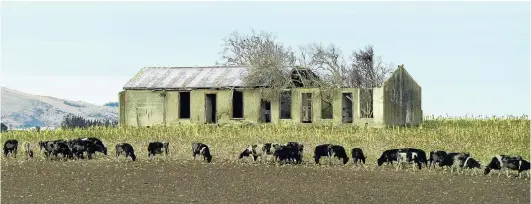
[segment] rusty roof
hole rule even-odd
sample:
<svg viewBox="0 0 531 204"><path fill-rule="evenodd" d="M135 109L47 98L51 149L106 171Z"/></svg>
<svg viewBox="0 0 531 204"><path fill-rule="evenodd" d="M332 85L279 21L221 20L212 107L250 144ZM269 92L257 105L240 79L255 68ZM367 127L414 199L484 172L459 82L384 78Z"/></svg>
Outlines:
<svg viewBox="0 0 531 204"><path fill-rule="evenodd" d="M232 66L211 66L209 67L146 67L141 70L131 79L124 85L123 89L186 89L209 88L243 87L244 85L242 80L243 74L246 70L246 67Z"/></svg>

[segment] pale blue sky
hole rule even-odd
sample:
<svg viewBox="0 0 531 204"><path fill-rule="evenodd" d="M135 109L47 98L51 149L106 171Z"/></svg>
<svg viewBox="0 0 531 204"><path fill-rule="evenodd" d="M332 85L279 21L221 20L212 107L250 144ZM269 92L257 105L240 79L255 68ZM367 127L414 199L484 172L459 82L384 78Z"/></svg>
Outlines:
<svg viewBox="0 0 531 204"><path fill-rule="evenodd" d="M223 38L233 30L248 32L251 28L274 32L280 41L292 46L315 42L334 43L342 48L346 54L369 44L373 45L377 54L382 56L384 61L403 65L422 87L422 107L425 114L460 116L467 114L502 115L530 114L530 2L296 2L63 2L3 2L1 10L2 18L2 60L1 85L29 93L102 104L108 101L117 101L117 94L130 77L146 66L179 66L212 65L218 60Z"/></svg>

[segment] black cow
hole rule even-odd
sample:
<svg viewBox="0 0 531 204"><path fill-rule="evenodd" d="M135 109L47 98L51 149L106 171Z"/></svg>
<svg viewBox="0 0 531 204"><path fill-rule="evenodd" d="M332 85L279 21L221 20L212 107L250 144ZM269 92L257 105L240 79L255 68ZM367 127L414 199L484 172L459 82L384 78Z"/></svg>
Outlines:
<svg viewBox="0 0 531 204"><path fill-rule="evenodd" d="M514 170L518 171L518 176L520 176L523 171L528 171L528 175L529 173L530 165L529 161L527 161L520 156L498 155L496 155L496 156L492 158L490 163L485 167L484 173L485 175L489 174L491 170L497 170L502 171L502 170L506 172L506 176L510 178L508 169L509 170Z"/></svg>
<svg viewBox="0 0 531 204"><path fill-rule="evenodd" d="M133 146L128 143L120 143L115 146L116 152L116 157L118 161L120 155L123 153L125 153L125 158L129 157L133 160L131 161L136 161L136 155L135 157Z"/></svg>
<svg viewBox="0 0 531 204"><path fill-rule="evenodd" d="M360 162L364 164L365 164L365 161L366 157L365 157L362 149L360 148L353 148L351 151L352 158L354 165L357 165L359 161Z"/></svg>
<svg viewBox="0 0 531 204"><path fill-rule="evenodd" d="M304 145L296 142L288 142L285 147L292 148L293 151L290 151L290 155L288 159L292 162L298 164L302 163Z"/></svg>
<svg viewBox="0 0 531 204"><path fill-rule="evenodd" d="M435 151L431 151L429 157L429 163L428 168L432 168L431 167L442 162L448 153L446 151L440 150L433 150Z"/></svg>
<svg viewBox="0 0 531 204"><path fill-rule="evenodd" d="M295 161L295 163L299 163L301 161L297 159L301 157L299 157L299 150L297 147L293 146L281 145L279 145L275 147L275 151L272 155L276 158L274 159L280 161L278 162L289 163Z"/></svg>
<svg viewBox="0 0 531 204"><path fill-rule="evenodd" d="M338 158L336 159L343 159L343 164L347 164L349 159L345 150L343 146L331 144L323 144L315 147L314 152L314 157L316 164L320 164L319 162L320 158L324 156L329 158L336 157Z"/></svg>
<svg viewBox="0 0 531 204"><path fill-rule="evenodd" d="M51 154L55 156L56 157L58 157L58 153L62 155L64 159L73 158L73 154L66 141L53 141L53 148L51 152Z"/></svg>
<svg viewBox="0 0 531 204"><path fill-rule="evenodd" d="M209 164L212 160L212 156L210 152L209 148L206 144L195 142L196 143L192 143L192 155L195 161L196 154L197 155L202 155L204 160L208 160L207 161Z"/></svg>
<svg viewBox="0 0 531 204"><path fill-rule="evenodd" d="M99 146L102 148L97 148L97 150L95 150L104 154L106 157L108 154L107 149L101 140L97 138L93 137L88 137L86 138L81 138L81 140L89 141L94 144Z"/></svg>
<svg viewBox="0 0 531 204"><path fill-rule="evenodd" d="M83 157L84 152L87 152L88 159L92 159L92 155L94 155L96 151L97 152L101 152L105 154L106 154L107 150L105 147L98 143L93 141L82 138L77 138L79 139L75 139L67 141L67 143L72 152L72 154L76 156L79 159L84 159L84 155Z"/></svg>
<svg viewBox="0 0 531 204"><path fill-rule="evenodd" d="M169 148L169 143L167 142L162 142L157 141L153 142L150 142L148 145L148 157L151 158L151 156L155 156L157 154L162 154L162 149L164 149L165 156L169 155L168 154Z"/></svg>
<svg viewBox="0 0 531 204"><path fill-rule="evenodd" d="M390 150L385 150L377 160L378 167L379 166L381 166L384 162L388 165L390 164L392 165L394 160L395 162L397 159L397 151L398 153L399 149L388 149Z"/></svg>
<svg viewBox="0 0 531 204"><path fill-rule="evenodd" d="M4 156L7 157L10 152L16 159L16 157L18 149L18 141L15 139L9 139L5 141L3 149L4 153Z"/></svg>

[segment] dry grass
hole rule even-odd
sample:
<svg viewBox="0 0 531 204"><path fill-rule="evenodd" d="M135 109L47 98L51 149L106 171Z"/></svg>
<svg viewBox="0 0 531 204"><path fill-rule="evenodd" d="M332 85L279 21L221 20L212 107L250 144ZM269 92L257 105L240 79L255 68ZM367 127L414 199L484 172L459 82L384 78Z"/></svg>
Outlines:
<svg viewBox="0 0 531 204"><path fill-rule="evenodd" d="M489 118L426 118L422 126L413 128L366 129L349 126L340 127L324 126L282 126L268 125L246 126L220 126L196 125L169 127L136 128L126 127L112 129L108 128L95 128L83 130L61 130L36 132L32 131L12 131L2 134L2 145L6 139L17 138L21 144L24 140L31 142L38 158L43 159L42 154L38 153L37 141L92 136L100 138L109 149L109 154L114 156L114 147L117 143L126 142L132 144L140 161L147 159L147 143L156 140L170 142L170 154L167 160L191 160L191 143L196 141L208 144L211 148L214 163L221 162L236 162L238 154L249 144L272 142L285 143L289 141L295 141L304 144L304 157L307 162L312 163L313 148L317 145L325 143L333 143L342 145L349 151L355 147L361 147L365 152L368 164L375 164L378 156L386 149L404 147L414 147L422 149L428 152L435 149L440 149L448 151L466 151L471 153L473 157L478 159L485 163L493 156L497 154L521 155L528 159L530 155L530 122L525 115L521 117ZM20 156L15 160L22 160L24 156ZM20 147L19 155L23 154ZM106 159L114 159L113 156Z"/></svg>

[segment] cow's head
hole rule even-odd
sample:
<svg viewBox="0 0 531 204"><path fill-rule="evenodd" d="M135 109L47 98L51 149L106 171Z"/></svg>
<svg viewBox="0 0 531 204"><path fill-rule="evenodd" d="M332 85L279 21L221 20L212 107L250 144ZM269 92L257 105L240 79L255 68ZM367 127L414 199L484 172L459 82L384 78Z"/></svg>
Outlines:
<svg viewBox="0 0 531 204"><path fill-rule="evenodd" d="M346 156L344 156L343 159L343 164L347 164L349 160L350 159Z"/></svg>

